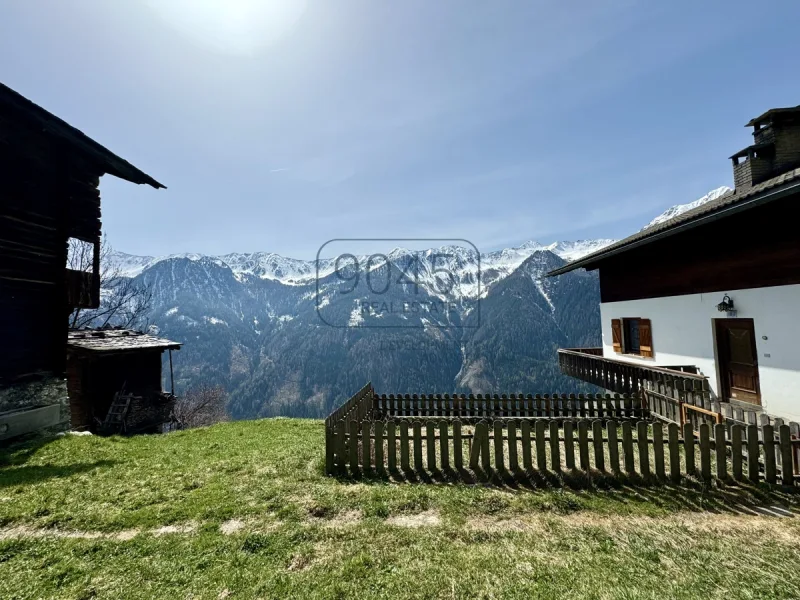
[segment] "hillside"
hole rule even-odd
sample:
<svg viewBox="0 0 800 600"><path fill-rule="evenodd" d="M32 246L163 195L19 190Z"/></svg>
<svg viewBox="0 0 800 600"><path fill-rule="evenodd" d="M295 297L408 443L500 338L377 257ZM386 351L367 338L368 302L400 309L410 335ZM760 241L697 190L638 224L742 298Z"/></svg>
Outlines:
<svg viewBox="0 0 800 600"><path fill-rule="evenodd" d="M348 482L322 476L323 425L320 421L278 419L221 424L210 428L135 438L69 436L0 452L0 598L419 598L436 597L459 598L788 598L800 595L799 520L758 514L793 514L797 507L773 508L786 497L762 497L772 508L757 508L752 497L735 497L732 491L694 491L672 488L585 490L548 489L518 490L458 485L388 484L380 481Z"/></svg>

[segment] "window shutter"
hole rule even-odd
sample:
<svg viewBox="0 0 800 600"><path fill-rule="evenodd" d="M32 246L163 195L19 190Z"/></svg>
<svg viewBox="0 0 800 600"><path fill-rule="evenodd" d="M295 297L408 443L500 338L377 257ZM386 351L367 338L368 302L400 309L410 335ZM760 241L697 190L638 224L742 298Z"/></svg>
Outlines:
<svg viewBox="0 0 800 600"><path fill-rule="evenodd" d="M653 350L651 326L651 321L648 319L639 319L639 328L640 348L641 356L646 357L653 357Z"/></svg>
<svg viewBox="0 0 800 600"><path fill-rule="evenodd" d="M612 319L611 323L613 350L616 353L622 353L622 334L621 319Z"/></svg>

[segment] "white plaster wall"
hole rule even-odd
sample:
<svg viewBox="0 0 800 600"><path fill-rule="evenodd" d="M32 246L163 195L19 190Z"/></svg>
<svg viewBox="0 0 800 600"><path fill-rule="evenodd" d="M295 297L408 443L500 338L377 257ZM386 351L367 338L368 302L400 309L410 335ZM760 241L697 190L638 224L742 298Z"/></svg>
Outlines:
<svg viewBox="0 0 800 600"><path fill-rule="evenodd" d="M695 365L707 376L715 394L719 390L715 360L714 332L713 319L727 317L715 308L726 293L732 298L739 318L750 318L754 321L759 367L762 407L771 414L800 422L800 285L782 286L606 303L601 303L602 332L604 356L646 365ZM627 317L647 318L651 320L654 356L650 359L614 353L612 344L611 319Z"/></svg>

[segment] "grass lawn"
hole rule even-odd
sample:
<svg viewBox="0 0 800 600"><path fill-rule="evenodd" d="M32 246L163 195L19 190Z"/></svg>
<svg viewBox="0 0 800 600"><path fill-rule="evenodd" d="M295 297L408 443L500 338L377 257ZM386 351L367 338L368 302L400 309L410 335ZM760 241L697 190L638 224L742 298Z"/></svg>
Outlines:
<svg viewBox="0 0 800 600"><path fill-rule="evenodd" d="M224 424L205 429L134 438L70 436L0 452L0 598L451 598L800 598L800 519L756 514L795 514L794 497L754 490L743 492L675 488L549 489L519 490L457 484L424 484L341 481L323 476L323 424L319 421L276 419Z"/></svg>

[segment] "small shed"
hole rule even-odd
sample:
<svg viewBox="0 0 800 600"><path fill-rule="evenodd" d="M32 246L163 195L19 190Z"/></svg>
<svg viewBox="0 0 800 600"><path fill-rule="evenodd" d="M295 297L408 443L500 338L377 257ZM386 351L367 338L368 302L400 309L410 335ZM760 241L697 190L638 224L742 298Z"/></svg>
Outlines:
<svg viewBox="0 0 800 600"><path fill-rule="evenodd" d="M73 430L89 430L99 433L135 433L160 431L161 425L169 420L175 401L172 377L172 350L179 350L182 344L136 331L116 329L97 329L71 330L68 335L67 352L67 381ZM170 379L170 392L162 390L162 353L169 351Z"/></svg>

